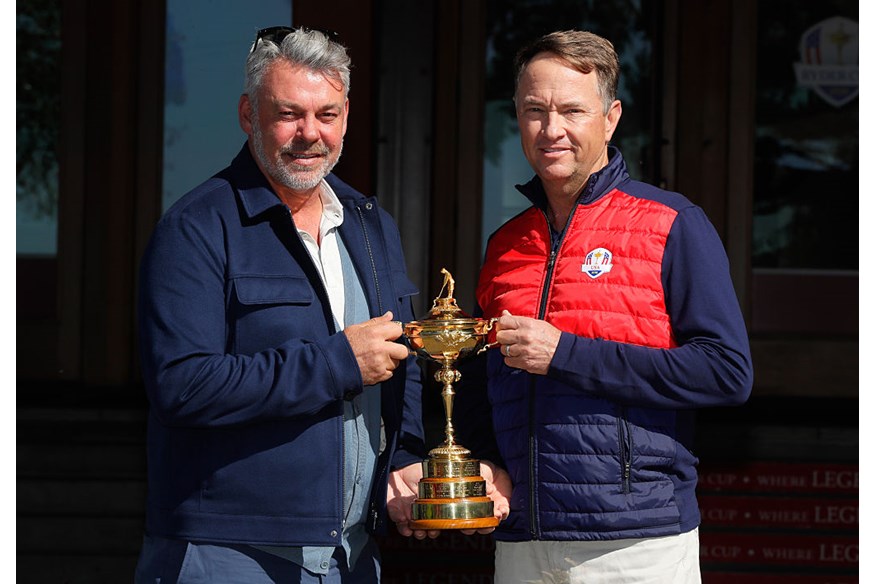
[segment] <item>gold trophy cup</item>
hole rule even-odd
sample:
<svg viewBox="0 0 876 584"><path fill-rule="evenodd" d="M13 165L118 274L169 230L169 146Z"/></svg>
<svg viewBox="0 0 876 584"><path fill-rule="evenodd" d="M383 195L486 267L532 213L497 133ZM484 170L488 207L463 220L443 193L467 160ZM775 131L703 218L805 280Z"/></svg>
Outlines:
<svg viewBox="0 0 876 584"><path fill-rule="evenodd" d="M440 364L441 368L435 374L435 380L443 384L442 396L446 420L444 442L429 452L429 458L423 461L423 477L419 483L418 494L412 505L412 529L432 530L449 529L476 529L494 527L500 522L493 514L493 502L486 494L486 482L480 475L480 461L471 457L471 452L455 442L452 418L454 390L452 383L460 381L461 375L454 367L457 361L485 350L491 346L486 339L496 320L469 317L459 309L453 296L454 281L447 269L442 269L444 283L427 318L403 325L405 335L413 352L417 357ZM440 297L446 288L447 297Z"/></svg>

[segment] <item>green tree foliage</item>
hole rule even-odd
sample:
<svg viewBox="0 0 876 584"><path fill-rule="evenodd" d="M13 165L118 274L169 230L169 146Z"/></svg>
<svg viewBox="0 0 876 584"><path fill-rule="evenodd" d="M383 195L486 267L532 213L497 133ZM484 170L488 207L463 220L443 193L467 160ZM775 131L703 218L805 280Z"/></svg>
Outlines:
<svg viewBox="0 0 876 584"><path fill-rule="evenodd" d="M19 0L16 5L17 13L17 201L26 203L30 212L36 217L52 217L56 213L58 193L58 165L57 146L59 139L61 96L61 36L60 8L57 0Z"/></svg>

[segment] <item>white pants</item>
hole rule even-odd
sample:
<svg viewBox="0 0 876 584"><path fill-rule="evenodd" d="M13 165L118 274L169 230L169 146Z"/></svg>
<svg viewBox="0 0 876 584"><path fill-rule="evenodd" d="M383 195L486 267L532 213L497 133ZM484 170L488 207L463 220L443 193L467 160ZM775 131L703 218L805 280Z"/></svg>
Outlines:
<svg viewBox="0 0 876 584"><path fill-rule="evenodd" d="M698 529L683 534L656 538L597 541L564 541L496 542L495 563L495 584L700 584Z"/></svg>

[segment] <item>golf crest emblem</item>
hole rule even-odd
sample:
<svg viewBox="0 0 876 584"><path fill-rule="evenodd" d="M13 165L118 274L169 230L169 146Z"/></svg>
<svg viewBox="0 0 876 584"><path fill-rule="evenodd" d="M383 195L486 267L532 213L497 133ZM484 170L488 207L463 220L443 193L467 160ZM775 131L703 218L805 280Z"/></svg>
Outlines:
<svg viewBox="0 0 876 584"><path fill-rule="evenodd" d="M609 250L600 247L591 251L585 256L585 260L581 267L582 271L594 279L612 270L612 254Z"/></svg>
<svg viewBox="0 0 876 584"><path fill-rule="evenodd" d="M799 46L800 60L794 66L798 85L810 89L831 105L838 108L853 100L858 95L859 85L859 31L857 22L843 17L836 16L824 20L807 29L801 37Z"/></svg>

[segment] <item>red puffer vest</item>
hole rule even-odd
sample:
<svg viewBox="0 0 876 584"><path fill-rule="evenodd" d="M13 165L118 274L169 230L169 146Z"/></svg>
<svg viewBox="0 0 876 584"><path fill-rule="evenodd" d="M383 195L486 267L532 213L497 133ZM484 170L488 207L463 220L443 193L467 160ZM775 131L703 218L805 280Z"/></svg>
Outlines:
<svg viewBox="0 0 876 584"><path fill-rule="evenodd" d="M477 290L477 298L485 317L499 316L505 308L513 314L543 319L560 329L581 336L635 344L657 348L670 348L675 346L665 304L661 279L661 267L666 240L676 214L675 210L659 203L632 197L615 188L592 204L576 206L559 251L552 256L550 233L544 213L534 206L510 221L491 238Z"/></svg>

